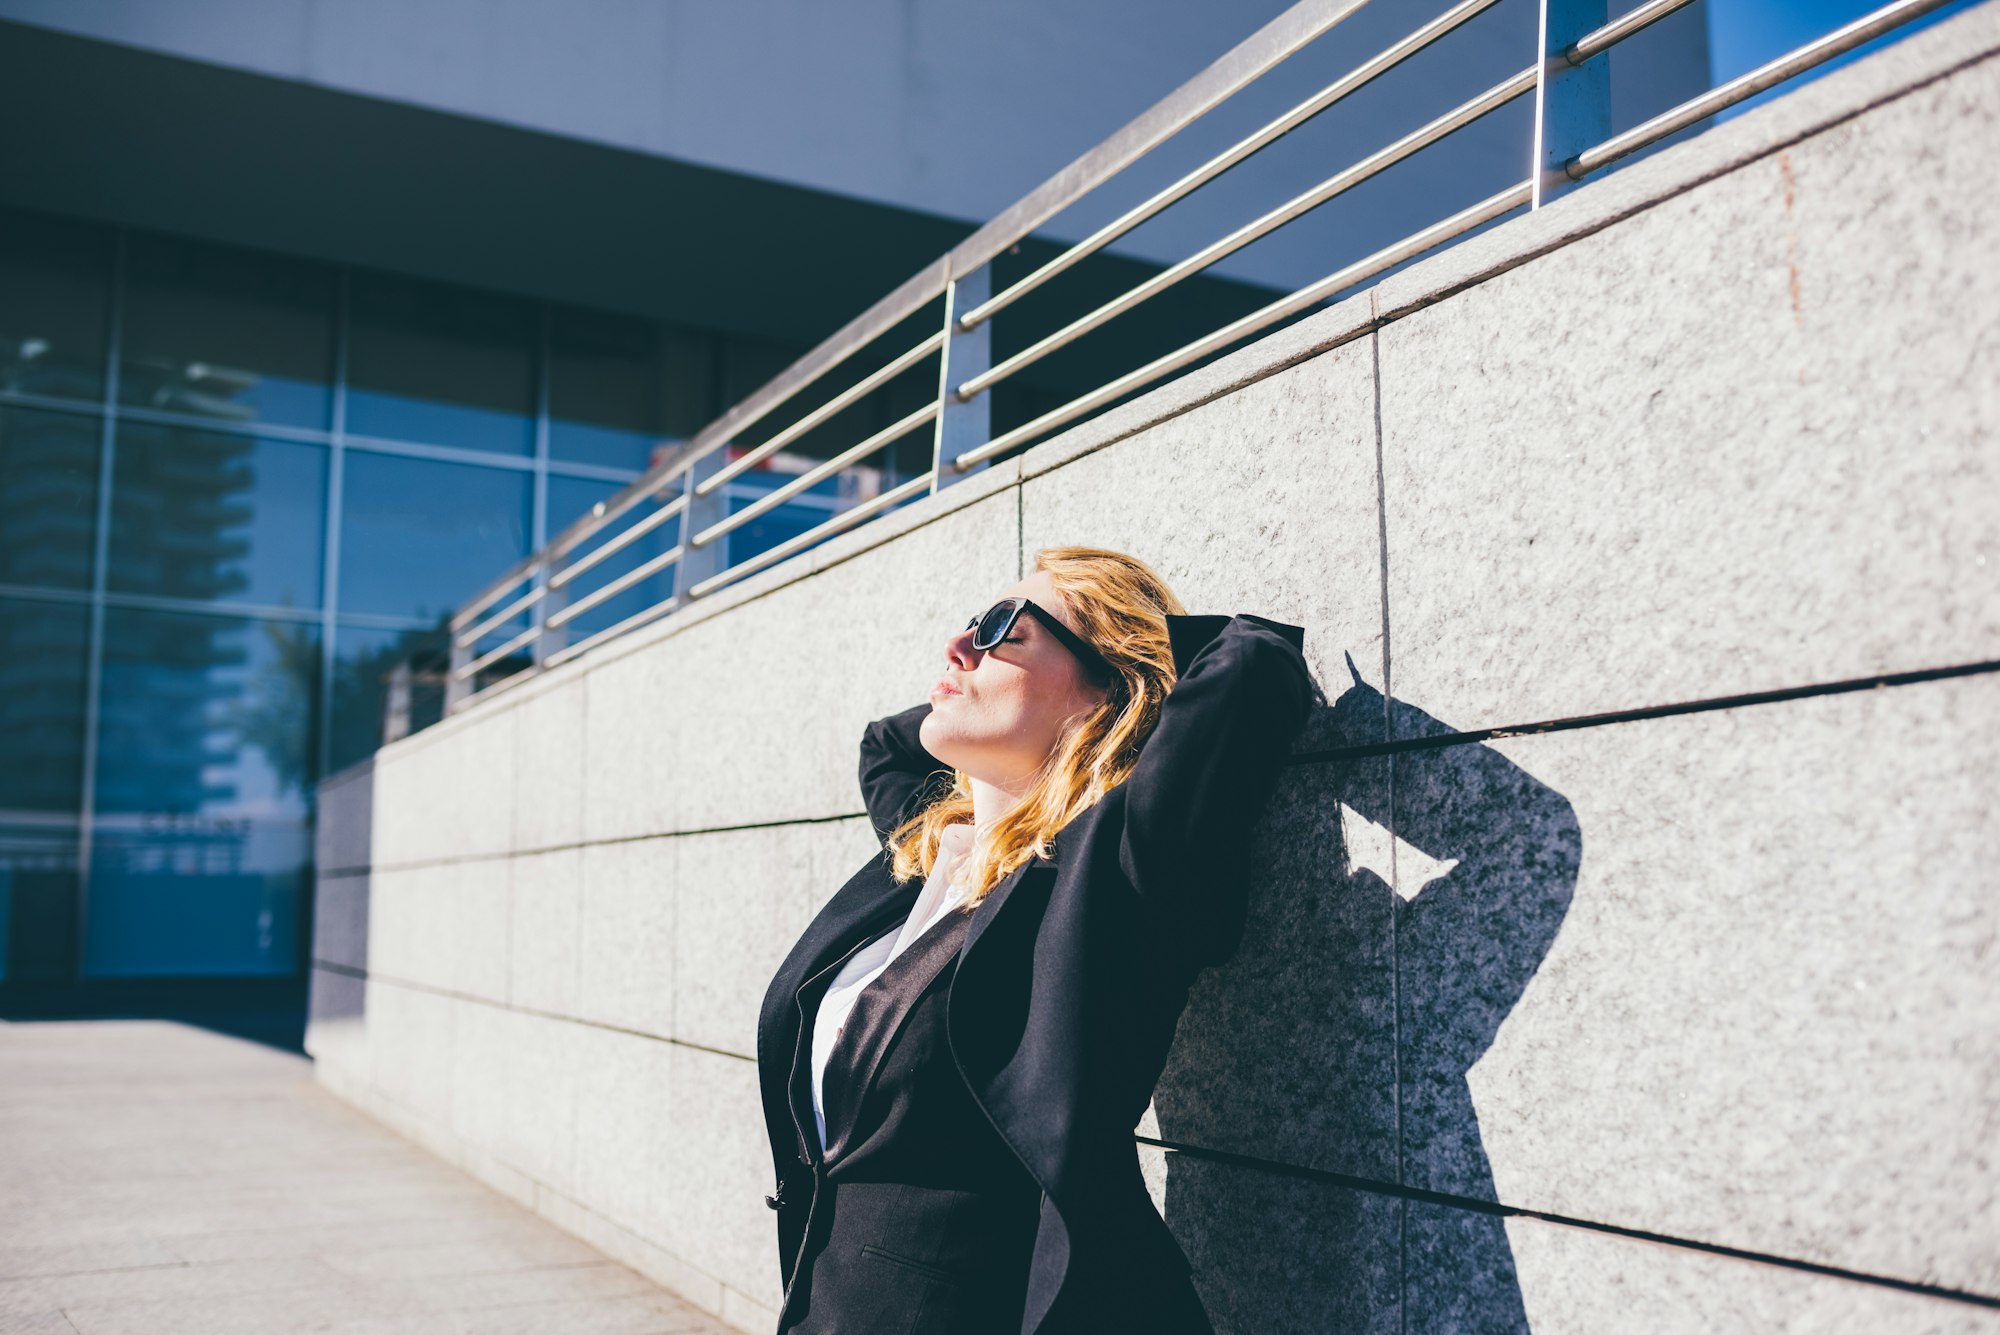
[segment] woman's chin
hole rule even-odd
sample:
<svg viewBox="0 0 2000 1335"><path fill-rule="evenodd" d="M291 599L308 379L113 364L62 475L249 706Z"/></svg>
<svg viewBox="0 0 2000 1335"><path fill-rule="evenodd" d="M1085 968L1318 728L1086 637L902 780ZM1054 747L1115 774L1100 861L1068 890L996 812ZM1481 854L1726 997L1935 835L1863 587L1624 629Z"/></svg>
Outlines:
<svg viewBox="0 0 2000 1335"><path fill-rule="evenodd" d="M937 716L934 708L933 714L926 718L918 733L919 741L931 755L946 763L954 763L948 753L955 749L953 745L955 734L954 729L936 722Z"/></svg>

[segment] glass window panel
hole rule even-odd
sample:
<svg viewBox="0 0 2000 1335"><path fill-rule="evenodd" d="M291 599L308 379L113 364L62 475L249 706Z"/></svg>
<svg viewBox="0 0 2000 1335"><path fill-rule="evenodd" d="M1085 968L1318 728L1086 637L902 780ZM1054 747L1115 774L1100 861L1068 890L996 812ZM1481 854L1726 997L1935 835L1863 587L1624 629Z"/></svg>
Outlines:
<svg viewBox="0 0 2000 1335"><path fill-rule="evenodd" d="M298 910L310 860L308 812L313 761L320 644L315 624L110 608L105 617L91 877L85 933L85 973L96 976L290 975L297 971Z"/></svg>
<svg viewBox="0 0 2000 1335"><path fill-rule="evenodd" d="M81 801L88 609L82 605L0 598L0 822L26 811L75 813Z"/></svg>
<svg viewBox="0 0 2000 1335"><path fill-rule="evenodd" d="M77 812L81 802L88 611L84 606L0 599L0 974L16 982L69 980L73 969L78 837Z"/></svg>
<svg viewBox="0 0 2000 1335"><path fill-rule="evenodd" d="M330 268L283 257L169 237L136 235L128 243L125 305L121 330L120 401L128 404L239 421L261 421L318 429L329 426L335 274Z"/></svg>
<svg viewBox="0 0 2000 1335"><path fill-rule="evenodd" d="M529 303L489 293L380 275L355 275L350 292L347 429L356 434L525 455L533 452L533 361L537 334L535 310Z"/></svg>
<svg viewBox="0 0 2000 1335"><path fill-rule="evenodd" d="M709 335L638 318L559 307L551 313L550 354L550 450L553 458L640 470L651 465L658 447L690 437L715 414L712 403L713 374Z"/></svg>
<svg viewBox="0 0 2000 1335"><path fill-rule="evenodd" d="M571 600L578 601L673 547L679 540L680 518L678 514L581 573L567 587ZM571 619L564 627L572 642L614 624L673 595L676 568L671 564ZM553 536L596 504L612 497L624 485L551 475L548 485L548 533ZM571 553L571 560L581 557L655 511L656 507L644 503L622 516L606 532ZM670 489L663 498L670 503L679 493Z"/></svg>
<svg viewBox="0 0 2000 1335"><path fill-rule="evenodd" d="M110 528L108 587L116 591L199 599L226 599L302 608L320 606L328 450L320 445L258 439L247 435L123 422L117 432Z"/></svg>
<svg viewBox="0 0 2000 1335"><path fill-rule="evenodd" d="M74 817L40 819L10 812L0 820L0 976L18 982L67 982L73 975L76 912L78 825Z"/></svg>
<svg viewBox="0 0 2000 1335"><path fill-rule="evenodd" d="M0 406L0 582L81 590L90 586L95 523L100 421L94 416Z"/></svg>
<svg viewBox="0 0 2000 1335"><path fill-rule="evenodd" d="M105 327L114 239L109 229L26 211L0 209L0 390L96 400L103 395Z"/></svg>
<svg viewBox="0 0 2000 1335"><path fill-rule="evenodd" d="M450 613L527 554L532 483L527 472L402 457L351 449L346 453L340 564L340 610L432 619Z"/></svg>
<svg viewBox="0 0 2000 1335"><path fill-rule="evenodd" d="M402 736L429 726L442 718L448 651L445 633L435 629L387 630L341 626L336 629L331 709L330 772L356 763L372 755L389 736L384 730L390 715L396 712Z"/></svg>

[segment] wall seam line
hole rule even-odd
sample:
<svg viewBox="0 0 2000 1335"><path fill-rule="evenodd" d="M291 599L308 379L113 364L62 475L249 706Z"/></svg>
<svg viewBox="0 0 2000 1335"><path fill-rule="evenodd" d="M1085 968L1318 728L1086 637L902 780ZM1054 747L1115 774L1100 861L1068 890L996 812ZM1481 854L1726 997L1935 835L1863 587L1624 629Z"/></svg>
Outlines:
<svg viewBox="0 0 2000 1335"><path fill-rule="evenodd" d="M1368 335L1370 350L1378 536L1378 590L1381 636L1380 661L1383 707L1383 737L1391 737L1391 656L1385 461L1379 306L1376 290L1369 290L1371 324ZM1401 1184L1404 1176L1401 1057L1402 1053L1400 963L1401 897L1395 888L1399 882L1396 864L1396 797L1397 755L1392 750L1386 758L1387 826L1390 836L1389 950L1391 1006L1391 1140L1396 1181ZM1399 1332L1408 1335L1408 1204L1406 1200L1397 1210L1397 1311Z"/></svg>

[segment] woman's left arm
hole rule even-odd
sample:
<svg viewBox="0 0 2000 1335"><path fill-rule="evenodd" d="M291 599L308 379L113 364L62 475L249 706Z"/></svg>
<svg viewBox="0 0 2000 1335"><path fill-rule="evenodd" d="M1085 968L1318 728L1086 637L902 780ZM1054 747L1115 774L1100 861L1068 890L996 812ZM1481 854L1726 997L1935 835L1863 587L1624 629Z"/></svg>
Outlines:
<svg viewBox="0 0 2000 1335"><path fill-rule="evenodd" d="M927 702L868 723L860 747L859 778L864 804L881 841L903 821L949 788L954 780L954 771L923 748L918 729L933 707Z"/></svg>
<svg viewBox="0 0 2000 1335"><path fill-rule="evenodd" d="M1169 631L1176 644L1199 643L1163 704L1159 718L1127 780L1119 852L1121 869L1155 919L1189 944L1204 962L1228 957L1240 935L1244 906L1238 886L1246 838L1278 782L1294 739L1310 714L1316 691L1303 655L1303 627L1241 613L1233 618L1168 616Z"/></svg>

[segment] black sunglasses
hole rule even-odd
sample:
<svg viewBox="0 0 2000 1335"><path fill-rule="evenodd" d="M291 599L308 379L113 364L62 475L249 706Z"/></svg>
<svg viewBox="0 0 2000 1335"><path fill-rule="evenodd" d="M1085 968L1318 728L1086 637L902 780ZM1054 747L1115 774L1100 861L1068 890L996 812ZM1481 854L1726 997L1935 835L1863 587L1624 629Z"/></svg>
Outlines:
<svg viewBox="0 0 2000 1335"><path fill-rule="evenodd" d="M972 642L973 647L983 652L992 649L1004 640L1023 611L1029 612L1078 658L1092 675L1108 678L1113 674L1109 663L1087 642L1071 631L1055 616L1026 598L1006 598L997 602L983 613L968 621L967 628L977 627Z"/></svg>

